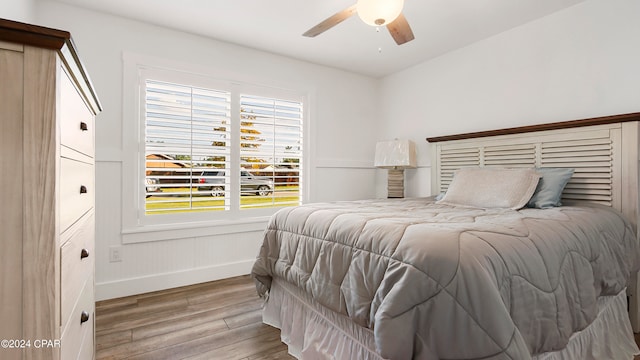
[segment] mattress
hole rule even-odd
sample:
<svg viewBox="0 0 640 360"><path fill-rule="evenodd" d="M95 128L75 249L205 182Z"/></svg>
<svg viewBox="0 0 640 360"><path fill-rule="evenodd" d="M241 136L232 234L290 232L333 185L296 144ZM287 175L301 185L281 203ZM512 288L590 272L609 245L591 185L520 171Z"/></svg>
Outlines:
<svg viewBox="0 0 640 360"><path fill-rule="evenodd" d="M252 273L262 294L269 292L274 277L282 279L309 296L322 306L372 333L375 352L385 359L528 359L531 355L565 349L572 335L590 326L597 317L599 297L617 295L626 287L630 273L637 270L640 264L636 239L630 224L616 211L600 205L570 206L543 210L535 209L514 210L466 208L436 204L429 198L418 199L378 200L308 205L281 210L272 217ZM465 339L465 347L454 346L459 338Z"/></svg>

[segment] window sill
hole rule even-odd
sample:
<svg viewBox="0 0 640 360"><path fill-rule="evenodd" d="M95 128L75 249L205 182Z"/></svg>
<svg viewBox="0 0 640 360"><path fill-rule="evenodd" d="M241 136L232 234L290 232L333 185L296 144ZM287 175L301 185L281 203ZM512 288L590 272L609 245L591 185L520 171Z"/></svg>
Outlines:
<svg viewBox="0 0 640 360"><path fill-rule="evenodd" d="M264 216L238 220L226 220L210 222L203 222L185 223L166 225L148 225L136 228L122 230L122 244L131 244L158 241L173 240L187 238L211 236L238 233L262 231L266 229L270 216Z"/></svg>

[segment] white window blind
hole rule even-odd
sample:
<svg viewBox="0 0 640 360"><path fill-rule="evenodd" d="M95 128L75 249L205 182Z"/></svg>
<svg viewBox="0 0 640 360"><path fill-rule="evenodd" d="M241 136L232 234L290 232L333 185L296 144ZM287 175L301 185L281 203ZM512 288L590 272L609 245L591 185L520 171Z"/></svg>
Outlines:
<svg viewBox="0 0 640 360"><path fill-rule="evenodd" d="M146 80L145 112L146 202L146 210L147 214L213 210L226 210L225 194L229 189L226 179L213 173L205 173L206 170L214 169L228 172L230 164L230 92L206 89L150 80ZM220 183L222 192L215 198L198 186L203 177L212 182Z"/></svg>
<svg viewBox="0 0 640 360"><path fill-rule="evenodd" d="M240 208L295 205L300 204L301 199L300 184L300 178L302 162L302 130L303 110L302 103L248 95L240 95L240 114L241 118L240 129L240 166L244 170L241 175L241 194L246 195L252 195L267 186L258 180L263 179L269 179L274 185L274 191L264 195L269 197L269 201L255 203L244 197L241 200Z"/></svg>
<svg viewBox="0 0 640 360"><path fill-rule="evenodd" d="M252 95L233 95L231 91L208 89L153 80L145 80L145 206L147 215L259 208L296 205L301 204L301 192L303 103L299 102ZM234 119L231 114L239 114L239 119ZM238 171L238 176L232 176L231 171Z"/></svg>

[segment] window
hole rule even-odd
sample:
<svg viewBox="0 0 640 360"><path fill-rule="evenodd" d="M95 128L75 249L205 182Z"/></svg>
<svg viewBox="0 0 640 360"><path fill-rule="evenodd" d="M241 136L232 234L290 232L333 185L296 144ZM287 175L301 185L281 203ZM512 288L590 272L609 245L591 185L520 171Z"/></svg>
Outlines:
<svg viewBox="0 0 640 360"><path fill-rule="evenodd" d="M141 88L142 112L144 119L144 178L145 216L151 216L203 212L244 212L253 209L298 205L302 202L301 181L303 161L303 104L301 100L246 92L237 86L210 88L166 81L149 77L144 79Z"/></svg>
<svg viewBox="0 0 640 360"><path fill-rule="evenodd" d="M270 216L281 207L301 204L309 197L311 167L309 134L313 92L306 82L277 77L257 69L246 72L227 70L213 64L202 65L125 52L123 56L123 97L122 150L116 142L103 147L99 155L102 166L98 168L98 175L104 181L122 180L111 185L121 187L122 227L123 244L204 237L215 235L263 231Z"/></svg>

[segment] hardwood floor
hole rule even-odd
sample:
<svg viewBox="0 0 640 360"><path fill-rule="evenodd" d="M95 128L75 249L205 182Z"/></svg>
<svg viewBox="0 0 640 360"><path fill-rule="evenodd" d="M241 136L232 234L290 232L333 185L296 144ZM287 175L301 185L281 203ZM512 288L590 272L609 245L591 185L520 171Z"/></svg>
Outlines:
<svg viewBox="0 0 640 360"><path fill-rule="evenodd" d="M268 360L295 359L287 353L286 345L280 342L280 330L261 323L261 300L257 295L253 281L248 275L229 279L100 302L96 303L96 359L215 359Z"/></svg>
<svg viewBox="0 0 640 360"><path fill-rule="evenodd" d="M295 359L287 353L287 347L280 341L280 331L261 322L261 299L257 296L252 279L248 275L212 282L111 300L96 302L96 359L147 359L151 360L204 359L269 360ZM640 344L640 334L635 334L636 342ZM640 360L640 355L633 358Z"/></svg>

